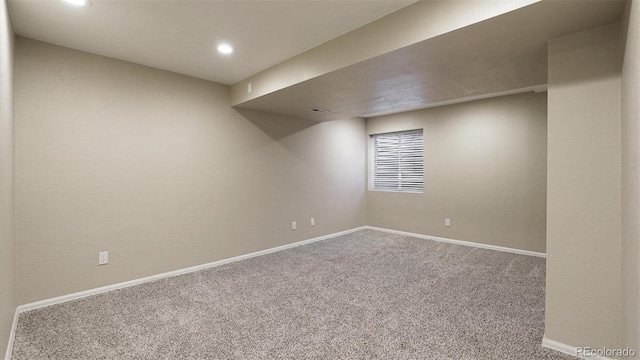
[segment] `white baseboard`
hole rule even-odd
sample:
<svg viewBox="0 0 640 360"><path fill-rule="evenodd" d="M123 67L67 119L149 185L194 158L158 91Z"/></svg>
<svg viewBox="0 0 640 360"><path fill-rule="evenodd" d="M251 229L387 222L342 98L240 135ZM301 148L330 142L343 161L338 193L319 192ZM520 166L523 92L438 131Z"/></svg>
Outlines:
<svg viewBox="0 0 640 360"><path fill-rule="evenodd" d="M613 360L606 357L586 357L578 355L577 348L573 346L569 345L547 338L545 334L542 341L542 346L551 349L580 358L584 359L595 360Z"/></svg>
<svg viewBox="0 0 640 360"><path fill-rule="evenodd" d="M15 337L15 335L19 313L17 307L14 313L13 321L10 333L8 344L5 355L5 360L11 360L13 345Z"/></svg>
<svg viewBox="0 0 640 360"><path fill-rule="evenodd" d="M400 235L414 237L423 239L450 243L460 245L507 252L531 256L542 257L546 257L545 253L531 251L498 246L473 242L445 238L432 236L389 229L369 226L365 226L366 229L390 233Z"/></svg>
<svg viewBox="0 0 640 360"><path fill-rule="evenodd" d="M208 263L186 268L119 283L52 298L17 306L16 314L77 299L94 295L118 289L125 288L152 281L184 274L219 266L238 261L250 258L284 250L315 242L347 234L365 229L365 226L330 234L289 244L263 250L247 254Z"/></svg>
<svg viewBox="0 0 640 360"><path fill-rule="evenodd" d="M542 340L542 345L543 347L558 351L569 355L576 356L577 350L577 348L548 338L545 335Z"/></svg>

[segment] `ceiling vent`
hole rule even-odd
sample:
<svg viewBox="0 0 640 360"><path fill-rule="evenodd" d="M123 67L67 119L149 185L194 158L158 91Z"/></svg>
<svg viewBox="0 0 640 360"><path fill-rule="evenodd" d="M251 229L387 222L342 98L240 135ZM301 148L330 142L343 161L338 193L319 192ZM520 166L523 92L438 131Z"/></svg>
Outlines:
<svg viewBox="0 0 640 360"><path fill-rule="evenodd" d="M328 110L319 108L311 108L310 110L311 112L322 113L329 113L332 111Z"/></svg>

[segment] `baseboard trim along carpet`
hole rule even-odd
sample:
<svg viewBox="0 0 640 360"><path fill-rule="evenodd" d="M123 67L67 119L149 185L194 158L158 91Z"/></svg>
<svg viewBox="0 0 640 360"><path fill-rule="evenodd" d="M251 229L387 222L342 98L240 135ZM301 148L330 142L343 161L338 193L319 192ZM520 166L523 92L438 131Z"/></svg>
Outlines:
<svg viewBox="0 0 640 360"><path fill-rule="evenodd" d="M11 360L11 356L13 348L13 344L14 342L17 325L19 314L20 313L17 307L14 313L13 321L9 338L9 340L5 355L5 360Z"/></svg>
<svg viewBox="0 0 640 360"><path fill-rule="evenodd" d="M247 254L199 265L141 278L83 291L30 303L18 306L16 312L18 314L22 312L28 311L73 300L128 287L148 282L193 272L223 265L234 262L271 253L285 250L307 244L340 236L362 230L367 227L364 226L305 240Z"/></svg>
<svg viewBox="0 0 640 360"><path fill-rule="evenodd" d="M547 338L545 334L542 341L542 346L557 351L584 359L595 360L614 360L607 357L591 357L579 356L577 349L579 348L569 345Z"/></svg>
<svg viewBox="0 0 640 360"><path fill-rule="evenodd" d="M369 226L360 227L280 246L251 253L195 266L132 280L115 284L56 297L22 305L17 307L9 347L13 342L15 327L19 313L36 309L73 300L135 285L197 271L226 264L291 248L323 240L366 229L429 240L487 249L539 257L546 257L547 254L536 252L485 244L452 239L382 228Z"/></svg>
<svg viewBox="0 0 640 360"><path fill-rule="evenodd" d="M11 360L78 359L190 358L201 359L213 357L250 359L269 358L298 359L308 357L332 359L365 358L429 359L434 358L531 359L567 360L576 358L541 346L544 330L544 304L545 258L433 241L367 229L326 240L193 272L20 313Z"/></svg>
<svg viewBox="0 0 640 360"><path fill-rule="evenodd" d="M408 232L389 229L369 226L365 226L364 228L372 230L390 233L400 235L407 236L429 240L450 243L459 245L468 246L499 251L514 253L524 255L540 257L546 258L546 254L544 253L518 249L499 246L480 243L458 240L439 237Z"/></svg>
<svg viewBox="0 0 640 360"><path fill-rule="evenodd" d="M5 359L9 360L12 352L12 348L15 336L17 321L20 313L94 295L110 291L129 287L144 283L219 266L242 260L288 249L332 238L366 229L417 238L460 245L513 253L524 255L540 257L546 257L546 254L537 252L472 242L413 233L369 226L360 227L297 242L234 257L186 268L110 285L65 295L17 306L15 313L10 338ZM544 338L548 342L543 346L569 354L575 354L575 348Z"/></svg>

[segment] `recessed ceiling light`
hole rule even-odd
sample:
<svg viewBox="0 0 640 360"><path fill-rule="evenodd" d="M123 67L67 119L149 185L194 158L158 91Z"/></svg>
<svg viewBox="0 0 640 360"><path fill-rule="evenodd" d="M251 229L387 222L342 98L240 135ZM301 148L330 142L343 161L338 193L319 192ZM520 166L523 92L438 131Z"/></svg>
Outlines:
<svg viewBox="0 0 640 360"><path fill-rule="evenodd" d="M232 46L228 44L224 43L222 44L220 44L217 48L218 51L223 54L231 54L234 50Z"/></svg>
<svg viewBox="0 0 640 360"><path fill-rule="evenodd" d="M91 1L89 0L62 0L66 3L77 7L88 7L92 5Z"/></svg>

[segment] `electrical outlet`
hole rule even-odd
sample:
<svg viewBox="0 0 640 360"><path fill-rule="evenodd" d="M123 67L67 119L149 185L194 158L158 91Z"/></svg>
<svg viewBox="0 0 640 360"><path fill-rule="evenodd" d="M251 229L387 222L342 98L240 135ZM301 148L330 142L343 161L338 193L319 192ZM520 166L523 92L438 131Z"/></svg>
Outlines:
<svg viewBox="0 0 640 360"><path fill-rule="evenodd" d="M108 251L103 251L105 252L99 252L99 260L98 265L104 265L108 264Z"/></svg>
<svg viewBox="0 0 640 360"><path fill-rule="evenodd" d="M310 226L314 226L315 224L315 220L316 219L312 218L310 220Z"/></svg>
<svg viewBox="0 0 640 360"><path fill-rule="evenodd" d="M293 222L292 223L292 230L296 230L297 229L297 225L295 221Z"/></svg>
<svg viewBox="0 0 640 360"><path fill-rule="evenodd" d="M247 93L251 93L252 91L252 84L250 81L247 85Z"/></svg>
<svg viewBox="0 0 640 360"><path fill-rule="evenodd" d="M446 227L450 227L451 225L451 219L447 218L445 220L445 225Z"/></svg>

